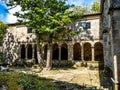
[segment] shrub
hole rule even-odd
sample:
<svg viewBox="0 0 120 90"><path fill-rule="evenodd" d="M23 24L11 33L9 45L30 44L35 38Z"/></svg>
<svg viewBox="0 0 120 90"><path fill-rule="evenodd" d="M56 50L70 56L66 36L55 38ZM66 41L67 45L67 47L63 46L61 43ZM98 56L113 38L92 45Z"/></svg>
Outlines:
<svg viewBox="0 0 120 90"><path fill-rule="evenodd" d="M0 64L3 60L3 54L4 53L0 52Z"/></svg>
<svg viewBox="0 0 120 90"><path fill-rule="evenodd" d="M47 79L41 78L36 75L31 75L22 73L8 72L0 72L0 86L4 85L7 86L9 90L18 90L18 88L22 88L24 90L56 90L56 85L54 83Z"/></svg>

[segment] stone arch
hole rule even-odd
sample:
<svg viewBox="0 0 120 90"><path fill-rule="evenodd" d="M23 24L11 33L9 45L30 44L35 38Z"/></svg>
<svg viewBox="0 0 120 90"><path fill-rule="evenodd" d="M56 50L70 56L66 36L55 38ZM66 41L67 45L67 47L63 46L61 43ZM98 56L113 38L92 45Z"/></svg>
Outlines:
<svg viewBox="0 0 120 90"><path fill-rule="evenodd" d="M47 60L47 44L45 44L44 47L44 60Z"/></svg>
<svg viewBox="0 0 120 90"><path fill-rule="evenodd" d="M92 53L91 44L87 42L87 43L84 44L84 60L88 61L92 60Z"/></svg>
<svg viewBox="0 0 120 90"><path fill-rule="evenodd" d="M103 61L104 60L103 57L103 44L99 42L96 42L94 45L94 49L95 61Z"/></svg>
<svg viewBox="0 0 120 90"><path fill-rule="evenodd" d="M81 47L79 43L75 43L73 47L73 54L74 60L81 60Z"/></svg>
<svg viewBox="0 0 120 90"><path fill-rule="evenodd" d="M21 46L21 59L25 59L26 55L25 45L23 43Z"/></svg>
<svg viewBox="0 0 120 90"><path fill-rule="evenodd" d="M59 51L58 44L53 44L53 48L52 59L54 60L58 60L59 56Z"/></svg>
<svg viewBox="0 0 120 90"><path fill-rule="evenodd" d="M27 57L28 59L32 59L32 45L30 44L28 44L27 51Z"/></svg>
<svg viewBox="0 0 120 90"><path fill-rule="evenodd" d="M63 45L62 43L61 50L61 60L68 60L68 47L66 43L64 43Z"/></svg>

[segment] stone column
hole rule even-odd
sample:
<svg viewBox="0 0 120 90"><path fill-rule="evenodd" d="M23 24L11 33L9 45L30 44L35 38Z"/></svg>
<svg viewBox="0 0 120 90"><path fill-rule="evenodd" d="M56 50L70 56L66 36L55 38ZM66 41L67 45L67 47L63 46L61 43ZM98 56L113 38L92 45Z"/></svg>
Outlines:
<svg viewBox="0 0 120 90"><path fill-rule="evenodd" d="M84 47L82 43L81 48L81 60L84 61Z"/></svg>
<svg viewBox="0 0 120 90"><path fill-rule="evenodd" d="M114 74L114 83L117 84L118 82L118 74L117 63L118 63L117 60L117 56L115 54L113 58L114 59L113 64L114 62L114 68L113 66L114 70L113 72Z"/></svg>
<svg viewBox="0 0 120 90"><path fill-rule="evenodd" d="M94 46L91 47L92 51L92 61L95 61L95 57L94 50Z"/></svg>
<svg viewBox="0 0 120 90"><path fill-rule="evenodd" d="M68 60L72 61L73 59L73 44L70 42L68 45Z"/></svg>
<svg viewBox="0 0 120 90"><path fill-rule="evenodd" d="M61 60L61 45L59 45L58 49L59 47L59 60Z"/></svg>

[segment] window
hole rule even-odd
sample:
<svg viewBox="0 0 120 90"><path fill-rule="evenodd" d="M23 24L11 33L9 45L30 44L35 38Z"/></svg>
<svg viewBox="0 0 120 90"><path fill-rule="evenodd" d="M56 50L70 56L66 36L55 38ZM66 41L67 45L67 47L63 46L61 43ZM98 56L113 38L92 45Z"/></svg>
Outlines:
<svg viewBox="0 0 120 90"><path fill-rule="evenodd" d="M28 28L27 31L27 33L32 33L32 28Z"/></svg>
<svg viewBox="0 0 120 90"><path fill-rule="evenodd" d="M90 22L82 22L82 25L83 29L90 29L91 27Z"/></svg>

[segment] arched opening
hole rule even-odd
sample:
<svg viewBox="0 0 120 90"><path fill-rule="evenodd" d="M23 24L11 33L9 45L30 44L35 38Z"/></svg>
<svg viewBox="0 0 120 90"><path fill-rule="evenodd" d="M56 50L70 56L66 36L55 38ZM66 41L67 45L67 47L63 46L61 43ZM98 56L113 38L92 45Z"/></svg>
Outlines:
<svg viewBox="0 0 120 90"><path fill-rule="evenodd" d="M102 43L98 42L96 44L95 42L94 48L95 52L94 53L95 57L95 61L104 61L103 56L103 47Z"/></svg>
<svg viewBox="0 0 120 90"><path fill-rule="evenodd" d="M48 44L44 45L44 60L47 60L47 45Z"/></svg>
<svg viewBox="0 0 120 90"><path fill-rule="evenodd" d="M27 54L27 58L29 59L32 59L32 46L33 45L29 44L27 50L28 48L27 52L28 50Z"/></svg>
<svg viewBox="0 0 120 90"><path fill-rule="evenodd" d="M54 60L58 60L59 56L59 53L58 44L54 44L53 47L53 54L52 59Z"/></svg>
<svg viewBox="0 0 120 90"><path fill-rule="evenodd" d="M68 60L68 48L67 44L63 43L65 44L62 44L61 51L61 60Z"/></svg>
<svg viewBox="0 0 120 90"><path fill-rule="evenodd" d="M21 59L25 59L26 55L25 57L26 50L25 52L25 45L21 45Z"/></svg>
<svg viewBox="0 0 120 90"><path fill-rule="evenodd" d="M74 60L81 60L81 47L79 43L75 43L73 48L74 52L73 50L74 54L73 53L74 56Z"/></svg>
<svg viewBox="0 0 120 90"><path fill-rule="evenodd" d="M37 45L35 45L34 48L34 52L35 64L38 64L37 53Z"/></svg>
<svg viewBox="0 0 120 90"><path fill-rule="evenodd" d="M84 60L89 61L92 59L92 55L91 44L89 43L85 43L84 46Z"/></svg>

